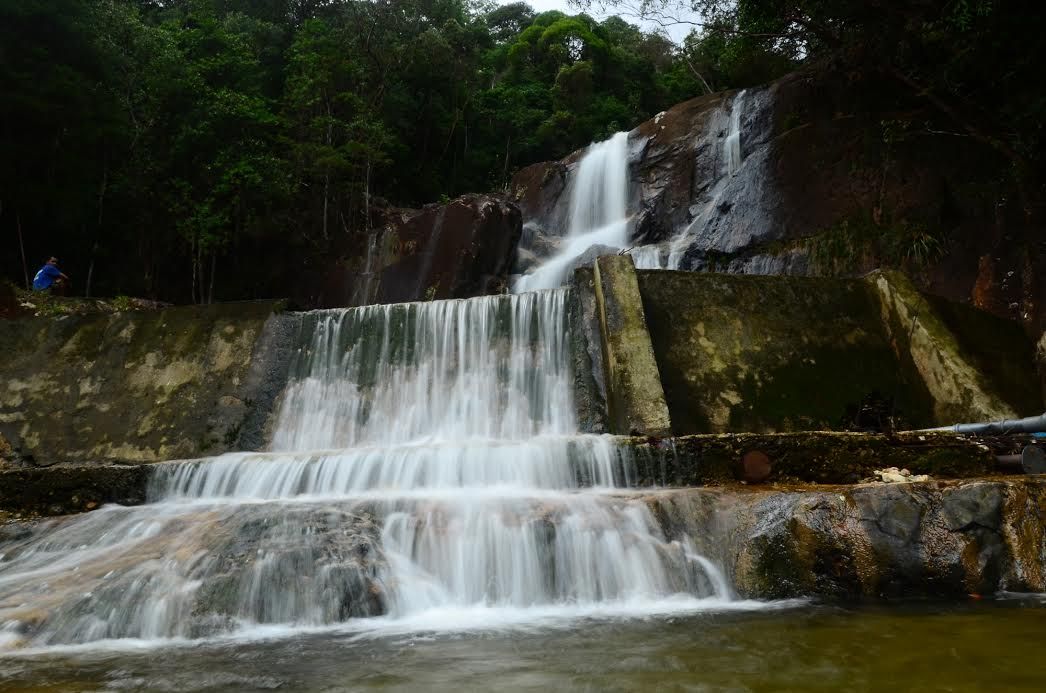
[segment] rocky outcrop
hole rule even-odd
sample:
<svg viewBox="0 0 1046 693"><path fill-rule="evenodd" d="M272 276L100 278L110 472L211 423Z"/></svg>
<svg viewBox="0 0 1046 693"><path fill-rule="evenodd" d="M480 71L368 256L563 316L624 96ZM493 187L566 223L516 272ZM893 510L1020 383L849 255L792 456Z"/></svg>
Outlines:
<svg viewBox="0 0 1046 693"><path fill-rule="evenodd" d="M150 462L212 454L259 445L276 397L286 382L295 317L281 314L281 302L255 302L174 308L156 311L0 321L0 433L13 451L8 460L23 467L59 463Z"/></svg>
<svg viewBox="0 0 1046 693"><path fill-rule="evenodd" d="M444 204L427 205L420 210L377 206L372 213L372 231L363 239L357 236L347 237L331 263L316 273L321 283L310 287L299 302L314 307L338 307L476 296L504 292L521 231L521 218L518 208L497 195L466 195Z"/></svg>
<svg viewBox="0 0 1046 693"><path fill-rule="evenodd" d="M666 259L668 240L678 237L678 268L757 274L859 275L881 266L903 267L923 289L1038 327L1046 326L1046 235L1008 179L1006 164L977 141L928 126L923 102L910 103L893 94L873 92L828 72L791 75L764 87L701 97L679 104L630 132L632 237L634 245L661 243L661 260ZM560 161L534 165L517 173L509 191L522 211L530 248L519 271L562 236L571 179L580 151ZM734 109L739 109L741 167L728 173L725 146Z"/></svg>
<svg viewBox="0 0 1046 693"><path fill-rule="evenodd" d="M1001 590L1020 592L1046 592L1046 478L1031 477L953 482L929 482L786 490L694 489L651 495L649 502L670 536L687 537L701 553L722 563L741 597L780 598L807 596L846 600L888 598L939 597L994 593Z"/></svg>

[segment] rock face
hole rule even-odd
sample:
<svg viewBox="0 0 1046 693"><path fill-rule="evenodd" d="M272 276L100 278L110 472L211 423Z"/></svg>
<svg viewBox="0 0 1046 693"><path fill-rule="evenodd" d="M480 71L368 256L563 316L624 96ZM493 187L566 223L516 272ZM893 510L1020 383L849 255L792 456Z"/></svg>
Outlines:
<svg viewBox="0 0 1046 693"><path fill-rule="evenodd" d="M811 490L779 491L694 489L651 496L650 503L672 536L688 536L704 555L718 558L730 573L739 595L754 598L820 597L832 599L858 599L960 596L970 594L991 594L998 591L1046 592L1046 480L1040 477L991 480L862 485Z"/></svg>
<svg viewBox="0 0 1046 693"><path fill-rule="evenodd" d="M372 217L373 230L363 243L357 236L347 240L331 265L316 272L321 282L309 287L298 302L315 307L339 307L476 296L504 292L521 231L521 215L516 207L499 196L467 195L445 204L429 205L419 210L388 207L375 208Z"/></svg>
<svg viewBox="0 0 1046 693"><path fill-rule="evenodd" d="M918 109L926 104L895 103L892 95L863 93L861 86L829 74L795 74L763 87L702 97L677 105L630 132L630 182L633 244L659 243L662 267L674 238L677 268L759 274L859 275L881 266L903 267L919 280L920 288L1041 328L1046 327L1046 242L1041 223L1026 215L1016 192L997 181L1006 178L1006 164L973 140L929 131ZM509 191L523 213L529 249L517 271L540 258L562 233L572 177L580 151L563 160L530 166L515 175ZM731 174L727 143L736 112L742 164Z"/></svg>
<svg viewBox="0 0 1046 693"><path fill-rule="evenodd" d="M179 307L158 311L0 321L0 433L8 442L10 462L27 466L61 463L149 462L214 454L258 443L274 401L285 384L294 317L278 314L283 305L277 301Z"/></svg>

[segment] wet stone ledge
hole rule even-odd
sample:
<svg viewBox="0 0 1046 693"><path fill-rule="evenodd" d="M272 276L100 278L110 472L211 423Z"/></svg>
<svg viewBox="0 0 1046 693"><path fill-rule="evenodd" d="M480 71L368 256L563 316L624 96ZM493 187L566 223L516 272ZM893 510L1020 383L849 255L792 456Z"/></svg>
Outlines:
<svg viewBox="0 0 1046 693"><path fill-rule="evenodd" d="M150 465L109 465L105 466L61 466L38 468L0 469L0 520L5 513L13 518L57 516L89 511L110 503L125 505L139 505L145 503L150 472Z"/></svg>
<svg viewBox="0 0 1046 693"><path fill-rule="evenodd" d="M871 476L875 470L891 467L906 468L914 474L927 474L934 478L969 478L987 475L995 468L995 454L1020 451L1018 441L993 441L992 445L962 436L945 433L899 433L890 435L836 432L804 432L776 434L716 434L685 436L674 438L630 438L626 444L631 449L636 471L635 485L678 487L715 485L739 481L774 483L852 484Z"/></svg>

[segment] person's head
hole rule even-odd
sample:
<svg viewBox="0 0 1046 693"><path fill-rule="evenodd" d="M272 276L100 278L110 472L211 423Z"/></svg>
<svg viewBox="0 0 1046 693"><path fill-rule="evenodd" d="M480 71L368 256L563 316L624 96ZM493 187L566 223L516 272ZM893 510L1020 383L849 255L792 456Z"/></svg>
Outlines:
<svg viewBox="0 0 1046 693"><path fill-rule="evenodd" d="M47 264L52 265L57 265L58 261L56 257L52 256L47 260Z"/></svg>

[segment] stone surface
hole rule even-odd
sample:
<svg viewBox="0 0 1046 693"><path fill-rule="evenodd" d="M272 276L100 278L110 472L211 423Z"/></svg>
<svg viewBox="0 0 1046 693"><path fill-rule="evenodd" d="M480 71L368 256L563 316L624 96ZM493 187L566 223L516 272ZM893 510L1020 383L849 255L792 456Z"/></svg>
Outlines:
<svg viewBox="0 0 1046 693"><path fill-rule="evenodd" d="M867 285L859 281L793 277L758 277L684 272L638 271L645 312L676 435L710 432L912 428L931 425L935 421L929 396L914 370L901 370L880 323L877 300ZM891 401L886 421L860 415L862 402L875 395Z"/></svg>
<svg viewBox="0 0 1046 693"><path fill-rule="evenodd" d="M1007 183L1006 163L974 140L925 129L919 110L923 102L898 104L893 95L867 90L859 77L824 72L791 74L770 85L746 90L742 99L740 141L744 163L734 175L724 176L723 147L736 94L729 91L683 102L630 131L630 180L633 244L665 242L684 233L682 269L705 269L753 274L861 275L880 266L902 267L932 293L977 306L1041 331L1046 325L1046 242L1040 219L1023 207L1020 194ZM533 239L562 235L570 177L581 151L560 161L534 164L514 176L510 189ZM530 262L548 251L539 241L533 241Z"/></svg>
<svg viewBox="0 0 1046 693"><path fill-rule="evenodd" d="M762 453L769 461L770 470L762 481L766 483L814 483L831 484L856 483L885 467L895 467L938 478L965 478L983 476L995 468L995 454L1020 450L1021 443L1012 443L1006 448L993 441L991 448L980 441L950 433L902 433L890 435L834 432L805 432L801 433L766 434L746 433L684 436L666 440L634 438L626 444L635 463L637 484L679 487L726 484L745 479L744 458L751 453Z"/></svg>
<svg viewBox="0 0 1046 693"><path fill-rule="evenodd" d="M860 430L893 431L1038 413L1044 407L1034 373L1033 346L1017 324L971 308L921 294L898 272L876 272L863 279L743 276L723 274L639 270L637 275L646 321L676 435L734 431Z"/></svg>
<svg viewBox="0 0 1046 693"><path fill-rule="evenodd" d="M0 321L0 350L5 356L0 363L0 432L9 442L19 464L146 462L214 454L237 448L244 423L263 429L276 392L282 389L281 366L264 356L267 326L272 329L277 321L270 318L283 307L280 302L252 302L173 308L158 311Z"/></svg>
<svg viewBox="0 0 1046 693"><path fill-rule="evenodd" d="M140 465L116 466L102 466L0 469L0 510L21 516L51 516L71 514L93 510L105 504L137 505L145 502L149 477L149 467Z"/></svg>
<svg viewBox="0 0 1046 693"><path fill-rule="evenodd" d="M521 231L521 215L514 205L496 195L466 195L444 204L428 205L419 210L377 206L374 211L373 230L366 239L347 236L331 264L313 273L322 280L318 285L307 286L297 302L310 307L338 307L450 298L460 298L505 292Z"/></svg>
<svg viewBox="0 0 1046 693"><path fill-rule="evenodd" d="M845 600L886 598L949 597L1005 591L1046 592L1046 479L1040 476L985 480L863 485L817 489L772 490L763 488L691 489L652 494L648 501L671 537L689 537L698 551L725 566L740 596L751 598L782 598L808 596Z"/></svg>
<svg viewBox="0 0 1046 693"><path fill-rule="evenodd" d="M571 283L569 319L574 380L574 399L577 412L578 430L584 433L608 433L606 380L602 346L602 337L594 283L594 270L590 267L582 267L574 272Z"/></svg>
<svg viewBox="0 0 1046 693"><path fill-rule="evenodd" d="M593 277L597 311L601 328L610 431L621 434L663 436L671 434L671 424L659 373L644 316L643 306L632 258L627 254L599 257L594 264Z"/></svg>
<svg viewBox="0 0 1046 693"><path fill-rule="evenodd" d="M1023 377L1010 378L1008 382L993 382L971 357L974 350L960 342L957 335L942 318L942 311L914 288L910 281L898 272L876 272L868 278L880 295L883 322L901 362L914 367L933 400L934 418L941 424L1018 418L1018 412L1023 408L1028 416L1038 411L1042 405L1032 379L1028 377L1032 362L1032 350L1020 330L1006 330L1007 324L995 325L995 335L985 325L981 338L990 340L993 353L983 362L1003 361L1024 372ZM1005 387L1011 394L1008 398L1003 395Z"/></svg>

